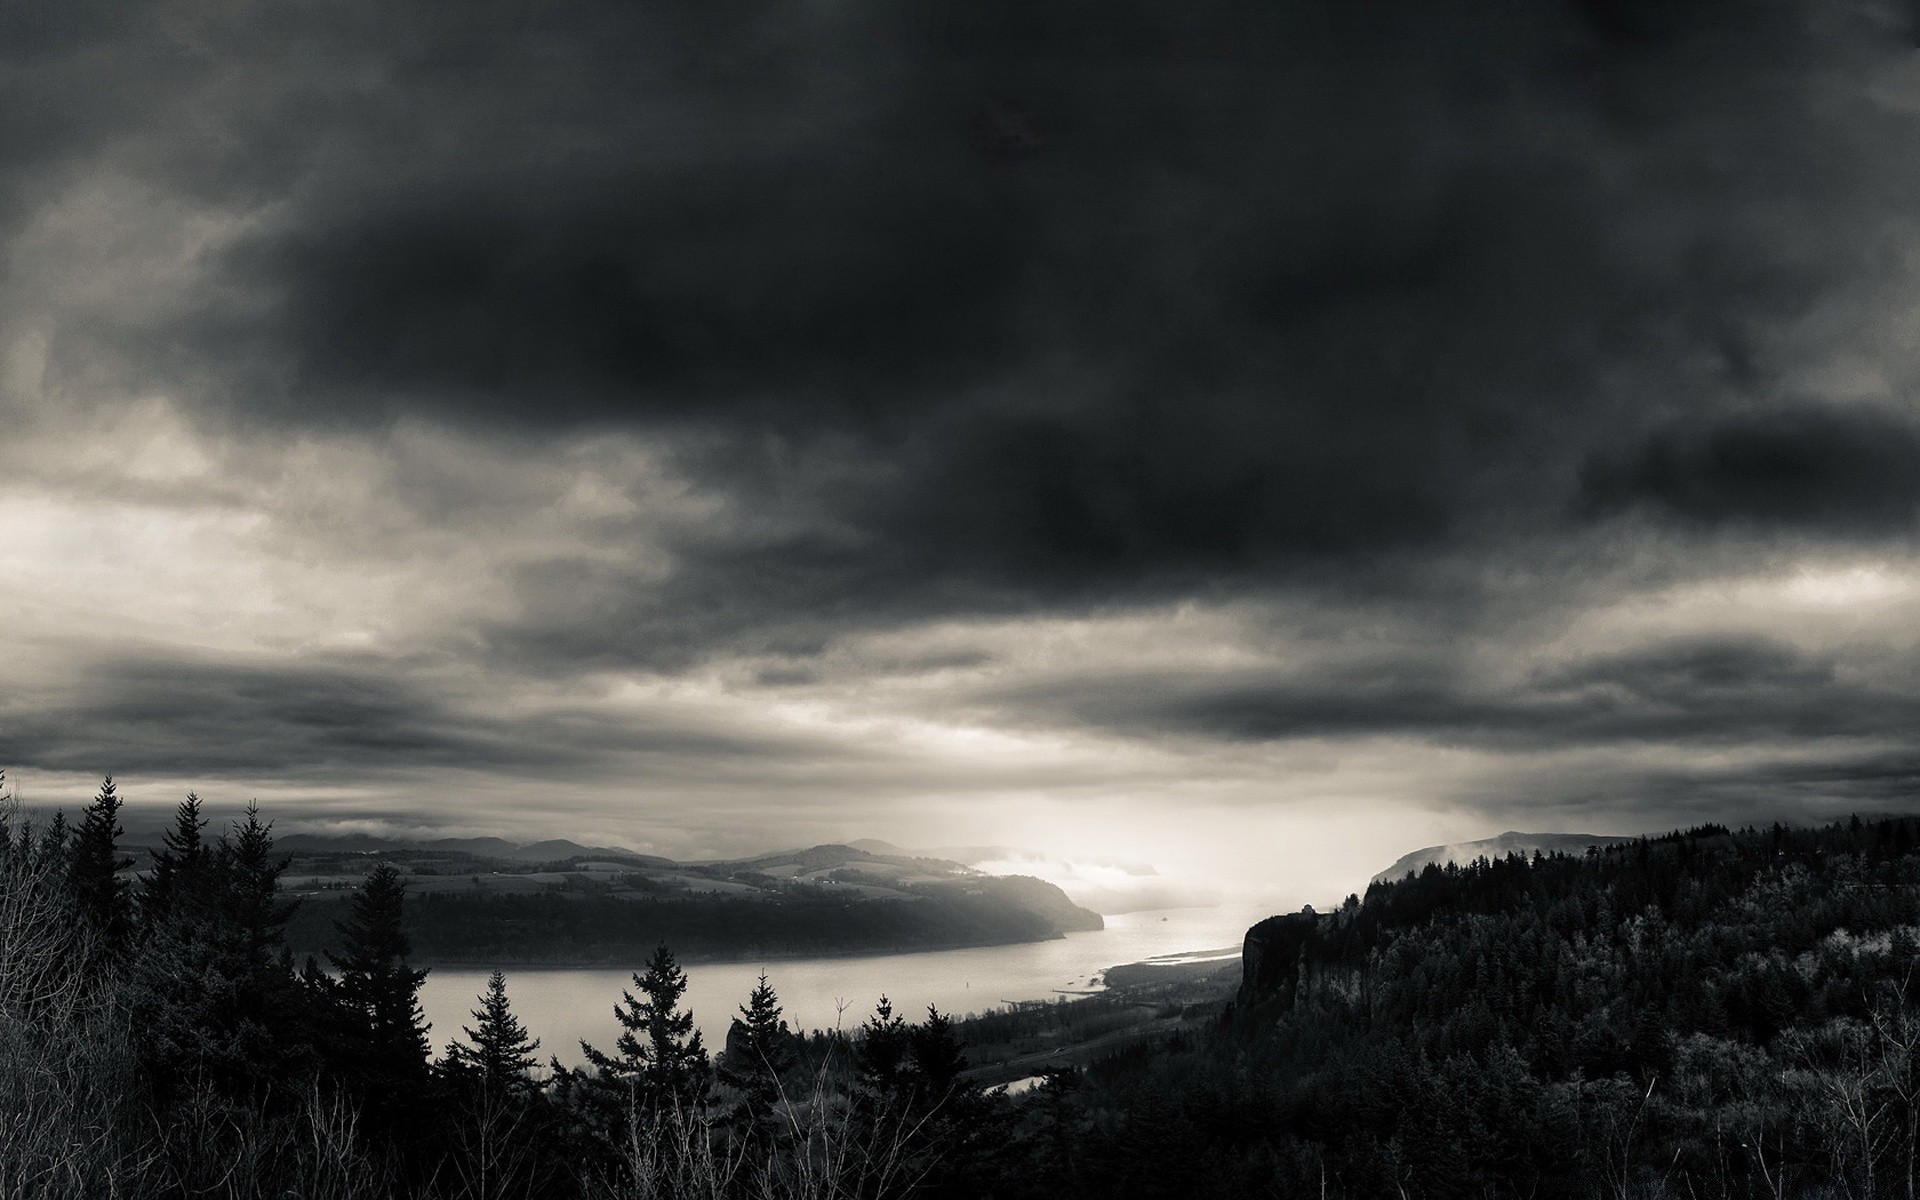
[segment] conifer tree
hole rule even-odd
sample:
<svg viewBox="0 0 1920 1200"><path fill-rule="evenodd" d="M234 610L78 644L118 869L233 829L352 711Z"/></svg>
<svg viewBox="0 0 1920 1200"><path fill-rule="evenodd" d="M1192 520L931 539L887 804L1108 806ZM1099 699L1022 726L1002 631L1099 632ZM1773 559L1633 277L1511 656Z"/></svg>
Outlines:
<svg viewBox="0 0 1920 1200"><path fill-rule="evenodd" d="M860 1084L871 1094L882 1098L895 1096L907 1085L909 1068L910 1030L903 1018L895 1013L888 997L882 994L874 1013L861 1027L856 1053L856 1062Z"/></svg>
<svg viewBox="0 0 1920 1200"><path fill-rule="evenodd" d="M491 973L485 993L481 997L481 1007L470 1011L478 1025L461 1029L469 1043L449 1042L445 1058L451 1073L472 1075L482 1087L505 1092L525 1092L534 1086L532 1070L537 1060L533 1052L539 1048L539 1041L530 1037L511 1009L506 990L504 972L496 970Z"/></svg>
<svg viewBox="0 0 1920 1200"><path fill-rule="evenodd" d="M694 1026L693 1013L677 1010L688 981L669 948L662 943L649 959L645 975L635 973L633 979L644 1000L623 989L623 1003L613 1010L623 1030L616 1042L616 1055L607 1054L582 1041L582 1051L606 1082L620 1082L635 1090L638 1099L654 1106L695 1101L705 1092L709 1065L701 1034Z"/></svg>
<svg viewBox="0 0 1920 1200"><path fill-rule="evenodd" d="M250 803L241 820L219 839L213 854L225 958L237 983L235 1005L244 1047L242 1057L255 1071L266 1070L270 1062L278 1075L311 1053L309 1019L284 940L284 930L300 902L278 899L278 880L290 860L274 856L270 822L260 821L257 804Z"/></svg>
<svg viewBox="0 0 1920 1200"><path fill-rule="evenodd" d="M150 929L164 922L181 902L192 905L206 898L211 852L201 835L208 821L201 815L201 803L197 794L190 792L177 808L174 823L163 835L162 848L151 852L152 866L142 883L140 910L144 923Z"/></svg>
<svg viewBox="0 0 1920 1200"><path fill-rule="evenodd" d="M81 921L90 927L106 954L117 955L126 948L131 930L131 910L127 883L118 878L118 872L133 861L118 854L116 841L124 832L117 817L123 803L110 774L104 778L99 792L85 811L84 820L72 839L68 880Z"/></svg>
<svg viewBox="0 0 1920 1200"><path fill-rule="evenodd" d="M281 942L282 932L298 905L298 901L282 902L277 897L278 879L290 860L274 858L271 822L261 823L257 803L250 803L242 821L235 822L231 832L220 837L217 851L222 887L222 906L229 921L242 933L250 965L257 971L266 970ZM291 975L290 964L285 974Z"/></svg>
<svg viewBox="0 0 1920 1200"><path fill-rule="evenodd" d="M352 903L348 917L335 925L343 943L342 954L327 953L339 974L337 986L331 989L341 1039L338 1058L380 1107L395 1111L426 1077L429 1052L425 1023L418 999L418 988L428 972L409 967L410 942L402 926L404 884L394 866L383 862L372 870Z"/></svg>
<svg viewBox="0 0 1920 1200"><path fill-rule="evenodd" d="M145 893L149 930L133 964L130 1002L140 1029L142 1058L157 1094L189 1075L237 1096L283 1081L311 1054L304 999L282 945L282 929L294 906L276 900L277 877L285 862L272 862L270 832L251 805L244 820L209 849L201 838L198 799L192 795L177 811L175 825L157 859L167 867L167 880Z"/></svg>
<svg viewBox="0 0 1920 1200"><path fill-rule="evenodd" d="M57 810L50 820L37 845L37 854L41 862L57 866L63 876L67 875L70 862L72 834L63 812Z"/></svg>
<svg viewBox="0 0 1920 1200"><path fill-rule="evenodd" d="M927 1022L912 1029L909 1039L912 1060L921 1083L928 1094L937 1099L944 1096L954 1088L968 1065L960 1042L954 1032L949 1018L930 1003Z"/></svg>
<svg viewBox="0 0 1920 1200"><path fill-rule="evenodd" d="M930 1004L925 1022L909 1028L907 1038L911 1069L907 1076L906 1112L915 1122L917 1149L927 1156L934 1172L944 1177L950 1195L980 1195L992 1192L994 1165L1014 1139L1013 1112L992 1102L980 1085L963 1077L969 1063L949 1017Z"/></svg>
<svg viewBox="0 0 1920 1200"><path fill-rule="evenodd" d="M783 1098L781 1079L796 1061L793 1033L786 1026L777 995L763 971L746 1003L741 1006L735 1024L738 1036L730 1032L723 1063L719 1073L722 1082L747 1093L752 1102L764 1109Z"/></svg>

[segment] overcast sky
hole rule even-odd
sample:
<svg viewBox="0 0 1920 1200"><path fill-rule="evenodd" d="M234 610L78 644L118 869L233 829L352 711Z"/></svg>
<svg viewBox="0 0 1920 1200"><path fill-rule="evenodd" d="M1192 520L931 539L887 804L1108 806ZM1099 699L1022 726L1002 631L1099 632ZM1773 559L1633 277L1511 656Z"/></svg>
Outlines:
<svg viewBox="0 0 1920 1200"><path fill-rule="evenodd" d="M1413 846L1519 828L1608 832L1912 807L1920 769L1920 405L1920 66L1905 4L1782 0L1061 0L245 3L0 0L0 755L29 801L77 803L111 770L141 811L164 812L190 787L227 807L257 795L281 826L603 839L685 856L872 835L912 845L994 842L1342 892Z"/></svg>

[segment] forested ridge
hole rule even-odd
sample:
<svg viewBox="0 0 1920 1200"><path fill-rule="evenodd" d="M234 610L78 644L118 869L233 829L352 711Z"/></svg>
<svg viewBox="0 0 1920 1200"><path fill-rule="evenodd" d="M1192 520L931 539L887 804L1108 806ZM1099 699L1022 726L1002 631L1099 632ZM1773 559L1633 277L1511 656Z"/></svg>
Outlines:
<svg viewBox="0 0 1920 1200"><path fill-rule="evenodd" d="M623 1033L570 1070L531 1037L497 971L462 1028L437 1049L426 1041L403 876L384 862L337 908L326 954L296 959L285 936L297 908L275 885L285 863L257 810L215 834L190 796L136 883L119 848L118 792L110 779L76 824L0 819L0 1196L602 1197L1707 1196L1912 1196L1920 1152L1920 819L1853 820L1821 828L1696 829L1584 854L1482 860L1374 885L1335 910L1277 916L1248 931L1241 989L1229 1005L1140 1010L1141 998L1103 997L967 1019L895 1012L882 996L846 1030L801 1032L786 1023L774 977L742 997L725 1046L705 1046L682 1002L687 980L671 948L656 945L625 993L607 997ZM1017 1096L986 1089L969 1069L968 1046L1077 1041L1091 1051ZM1123 1025L1151 1035L1110 1040Z"/></svg>
<svg viewBox="0 0 1920 1200"><path fill-rule="evenodd" d="M1215 1043L1107 1065L1103 1102L1127 1114L1122 1133L1087 1157L1117 1194L1156 1194L1144 1177L1180 1143L1217 1194L1304 1190L1335 1195L1912 1196L1920 1156L1920 820L1854 820L1821 828L1695 829L1577 856L1515 857L1426 870L1351 898L1336 913L1276 916L1249 931L1240 992Z"/></svg>

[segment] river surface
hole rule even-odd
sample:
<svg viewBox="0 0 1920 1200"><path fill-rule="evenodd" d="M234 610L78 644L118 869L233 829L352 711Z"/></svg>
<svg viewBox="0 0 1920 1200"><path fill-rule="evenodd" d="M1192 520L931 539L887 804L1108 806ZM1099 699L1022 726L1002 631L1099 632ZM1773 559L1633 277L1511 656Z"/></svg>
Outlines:
<svg viewBox="0 0 1920 1200"><path fill-rule="evenodd" d="M1054 998L1060 994L1100 990L1099 976L1108 966L1239 946L1248 927L1269 912L1226 905L1107 916L1105 930L1067 934L1064 938L1020 945L876 955L685 964L689 982L683 1006L691 1009L711 1051L721 1049L730 1020L765 970L790 1022L807 1029L855 1028L869 1016L883 992L908 1020L922 1018L929 1003L954 1016L992 1009L1008 1002ZM620 1030L612 1012L643 963L627 968L506 967L508 995L524 1026L542 1041L541 1060L551 1053L570 1066L582 1062L580 1038L609 1051ZM436 1055L468 1024L488 979L487 968L433 967L420 991Z"/></svg>

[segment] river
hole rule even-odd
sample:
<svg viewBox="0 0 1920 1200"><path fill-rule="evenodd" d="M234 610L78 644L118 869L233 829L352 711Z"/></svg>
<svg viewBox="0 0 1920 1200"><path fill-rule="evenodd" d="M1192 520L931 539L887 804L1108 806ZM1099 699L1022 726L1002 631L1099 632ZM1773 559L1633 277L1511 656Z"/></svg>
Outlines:
<svg viewBox="0 0 1920 1200"><path fill-rule="evenodd" d="M1105 930L1069 934L1059 939L1018 945L878 955L687 964L688 988L683 1005L691 1009L711 1051L721 1049L730 1020L764 969L790 1021L806 1029L854 1028L867 1018L883 992L907 1019L922 1018L929 1003L955 1016L996 1008L1006 1002L1053 998L1060 993L1099 990L1097 976L1111 965L1240 946L1246 928L1269 912L1226 905L1107 916ZM620 1029L612 1014L624 988L632 990L631 969L506 967L508 995L524 1026L542 1041L541 1059L552 1053L571 1066L582 1061L579 1038L609 1051ZM483 968L441 966L431 970L420 992L436 1055L468 1024L490 972Z"/></svg>

